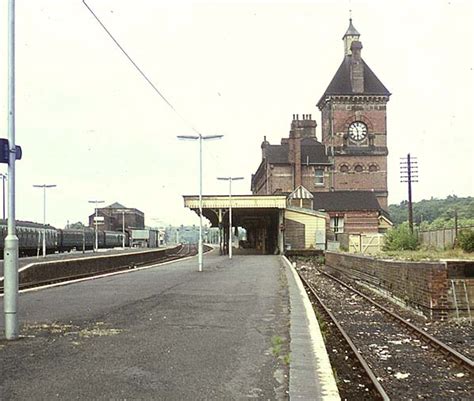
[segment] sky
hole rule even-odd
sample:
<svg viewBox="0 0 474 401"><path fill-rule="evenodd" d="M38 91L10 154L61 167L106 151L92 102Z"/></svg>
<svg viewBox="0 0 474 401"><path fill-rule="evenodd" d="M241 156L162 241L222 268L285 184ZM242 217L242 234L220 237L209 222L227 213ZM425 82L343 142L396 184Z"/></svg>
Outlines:
<svg viewBox="0 0 474 401"><path fill-rule="evenodd" d="M349 9L363 45L362 57L392 94L388 107L388 170L389 204L406 200L406 184L399 183L399 159L410 152L419 162L419 182L413 185L413 200L474 195L473 160L473 8L471 0L385 1L381 0L301 1L229 1L87 0L88 4L178 113L174 111L148 84L108 36L80 0L16 0L16 142L23 148L23 159L16 163L16 219L43 222L43 192L33 184L57 184L47 192L47 222L59 228L76 221L86 222L94 207L89 200L103 200L105 205L115 202L144 211L147 225L192 224L198 221L196 215L183 207L182 195L199 193L199 151L197 141L178 141L177 135L194 135L193 128L205 135L224 135L223 139L204 143L203 194L228 194L228 183L216 180L217 176L245 176L245 180L233 182L233 194L250 194L250 179L260 163L263 135L274 145L288 135L293 114L312 114L318 123L317 136L321 139L321 115L316 105L343 59L343 35L348 27ZM0 2L0 131L7 138L7 1ZM0 172L6 172L6 165L0 165Z"/></svg>

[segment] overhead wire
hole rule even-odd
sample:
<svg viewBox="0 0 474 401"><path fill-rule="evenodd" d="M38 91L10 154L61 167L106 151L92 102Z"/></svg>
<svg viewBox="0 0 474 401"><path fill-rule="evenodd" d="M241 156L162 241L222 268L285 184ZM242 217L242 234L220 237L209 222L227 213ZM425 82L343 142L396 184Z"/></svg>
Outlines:
<svg viewBox="0 0 474 401"><path fill-rule="evenodd" d="M199 131L195 129L193 125L186 119L182 116L168 99L161 92L153 83L142 70L129 55L112 34L106 27L95 13L91 8L86 2L85 0L82 0L82 2L113 41L147 82L162 99L178 116L184 122L195 132L200 135L201 135Z"/></svg>

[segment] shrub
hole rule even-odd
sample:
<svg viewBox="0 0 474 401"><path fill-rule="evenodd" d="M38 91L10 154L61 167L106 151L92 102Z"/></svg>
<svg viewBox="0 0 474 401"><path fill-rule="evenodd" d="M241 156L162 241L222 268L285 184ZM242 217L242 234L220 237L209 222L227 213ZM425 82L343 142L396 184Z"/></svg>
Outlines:
<svg viewBox="0 0 474 401"><path fill-rule="evenodd" d="M468 252L474 252L474 230L463 230L459 233L458 240L459 245L463 251Z"/></svg>
<svg viewBox="0 0 474 401"><path fill-rule="evenodd" d="M411 233L409 227L407 223L404 223L388 231L385 237L385 242L382 250L388 251L407 250L416 250L419 244L418 239L416 233Z"/></svg>

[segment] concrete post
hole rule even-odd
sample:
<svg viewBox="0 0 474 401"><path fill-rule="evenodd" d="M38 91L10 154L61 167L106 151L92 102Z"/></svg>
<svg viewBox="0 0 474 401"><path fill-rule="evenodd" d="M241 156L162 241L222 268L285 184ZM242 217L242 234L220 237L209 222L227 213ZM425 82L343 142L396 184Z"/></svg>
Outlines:
<svg viewBox="0 0 474 401"><path fill-rule="evenodd" d="M278 237L278 242L279 252L282 256L283 255L285 250L284 247L284 232L282 229L284 226L284 209L280 209L282 210L279 210L279 218Z"/></svg>

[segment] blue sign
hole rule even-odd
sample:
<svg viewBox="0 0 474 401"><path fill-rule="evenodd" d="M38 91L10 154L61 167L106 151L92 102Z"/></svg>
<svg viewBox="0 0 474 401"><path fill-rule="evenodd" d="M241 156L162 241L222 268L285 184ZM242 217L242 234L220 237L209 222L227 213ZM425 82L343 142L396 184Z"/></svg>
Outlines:
<svg viewBox="0 0 474 401"><path fill-rule="evenodd" d="M0 138L0 163L4 163L8 164L9 160L10 148L8 139L2 138ZM21 160L22 156L22 149L20 146L16 146L15 149L16 155L15 159L17 160Z"/></svg>

